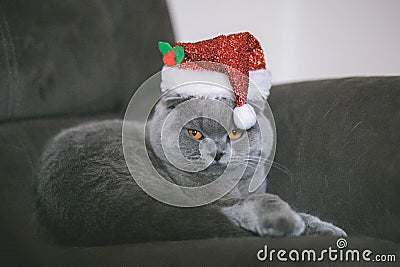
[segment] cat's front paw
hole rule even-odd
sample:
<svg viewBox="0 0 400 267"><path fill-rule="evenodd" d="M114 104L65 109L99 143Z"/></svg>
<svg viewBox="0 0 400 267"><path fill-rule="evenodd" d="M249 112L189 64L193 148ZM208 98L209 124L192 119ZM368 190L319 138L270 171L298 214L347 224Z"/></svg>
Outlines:
<svg viewBox="0 0 400 267"><path fill-rule="evenodd" d="M260 199L261 201L259 202L261 214L260 214L258 227L257 229L257 233L262 236L282 237L283 236L298 236L302 234L305 228L305 224L302 218L294 211L290 207L287 203L282 200L277 196L273 195L267 195Z"/></svg>
<svg viewBox="0 0 400 267"><path fill-rule="evenodd" d="M347 236L346 232L342 229L330 223L322 221L318 218L314 216L307 214L303 213L299 213L306 225L303 235L321 235L338 236L347 237Z"/></svg>
<svg viewBox="0 0 400 267"><path fill-rule="evenodd" d="M304 222L300 216L290 208L288 204L275 195L269 194L263 194L261 195L254 195L240 202L233 206L224 209L223 212L235 223L239 226L245 229L261 236L281 237L282 236L298 236L302 234L305 228Z"/></svg>
<svg viewBox="0 0 400 267"><path fill-rule="evenodd" d="M285 212L272 213L264 216L260 221L259 226L257 230L257 233L262 236L282 237L283 236L298 236L302 234L305 229L305 225L303 221L299 215L293 211Z"/></svg>

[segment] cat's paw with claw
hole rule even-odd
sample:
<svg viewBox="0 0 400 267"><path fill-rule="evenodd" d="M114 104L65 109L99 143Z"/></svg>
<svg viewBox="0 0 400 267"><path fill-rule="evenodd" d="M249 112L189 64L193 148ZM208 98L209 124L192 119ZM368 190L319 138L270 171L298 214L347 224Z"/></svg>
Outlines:
<svg viewBox="0 0 400 267"><path fill-rule="evenodd" d="M285 211L277 211L262 215L259 221L259 225L256 229L258 234L262 236L282 237L283 236L298 236L302 234L305 228L305 224L301 218L297 213L290 209Z"/></svg>
<svg viewBox="0 0 400 267"><path fill-rule="evenodd" d="M231 207L224 209L224 213L233 219L234 222L239 226L247 230L255 233L261 236L281 237L284 236L298 236L302 234L305 228L305 224L302 218L296 212L292 210L288 204L275 195L269 194L263 194L250 197Z"/></svg>
<svg viewBox="0 0 400 267"><path fill-rule="evenodd" d="M346 232L342 229L330 223L322 221L318 218L314 216L307 214L303 213L299 213L306 225L303 235L321 235L338 236L347 237L347 236Z"/></svg>

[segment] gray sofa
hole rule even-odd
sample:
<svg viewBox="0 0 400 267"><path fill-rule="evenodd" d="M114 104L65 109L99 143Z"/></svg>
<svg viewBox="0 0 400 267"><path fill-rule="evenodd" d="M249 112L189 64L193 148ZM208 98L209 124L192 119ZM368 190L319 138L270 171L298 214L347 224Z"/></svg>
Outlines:
<svg viewBox="0 0 400 267"><path fill-rule="evenodd" d="M157 242L96 247L71 247L51 245L45 242L37 230L34 208L33 189L36 161L48 139L62 129L82 122L122 116L127 103L137 87L152 74L160 70L162 62L156 44L158 40L175 41L164 1L92 0L78 1L44 0L38 1L0 0L0 265L84 265L238 265L266 264L257 261L256 252L267 244L271 248L320 248L334 247L336 239L331 237L269 238L253 237ZM400 90L400 77L360 77L332 80L316 81L274 86L269 97L269 102L276 121L278 140L275 160L277 164L268 175L269 191L279 195L297 210L312 213L345 229L349 235L347 242L351 248L369 248L375 253L396 254L400 261Z"/></svg>

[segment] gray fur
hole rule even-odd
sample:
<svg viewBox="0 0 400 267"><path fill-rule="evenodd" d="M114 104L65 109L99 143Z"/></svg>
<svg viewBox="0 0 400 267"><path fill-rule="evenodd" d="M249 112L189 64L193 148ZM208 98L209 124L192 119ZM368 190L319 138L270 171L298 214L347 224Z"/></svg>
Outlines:
<svg viewBox="0 0 400 267"><path fill-rule="evenodd" d="M86 124L62 131L50 141L42 155L38 172L37 203L39 217L49 236L55 237L55 242L63 244L86 245L159 240L175 240L230 236L239 236L255 234L265 236L277 236L311 234L345 235L344 231L311 215L299 214L292 210L288 204L275 195L266 194L266 182L256 192L249 194L248 187L255 163L251 161L238 185L232 191L216 202L197 208L182 208L170 206L155 200L145 193L133 180L125 162L122 147L122 120L112 120ZM223 155L206 169L198 173L190 173L180 170L169 164L161 151L160 142L160 126L169 112L178 104L188 99L179 97L166 97L157 104L147 128L146 144L149 150L149 156L159 172L168 177L171 182L186 186L197 186L206 184L212 181L226 168L227 158L230 152L230 144L227 140L225 130L210 119L198 119L188 123L187 128L197 128L218 144L217 150ZM182 130L179 140L181 151L188 158L198 156L198 145ZM255 126L247 131L250 142L250 154L252 158L269 156L260 154L261 139L259 129ZM145 138L134 124L131 131L137 131L136 137L129 140L129 146L134 147ZM138 168L134 174L141 178L148 175L145 168ZM134 155L128 155L139 163L144 160ZM225 103L233 107L233 101L221 99Z"/></svg>

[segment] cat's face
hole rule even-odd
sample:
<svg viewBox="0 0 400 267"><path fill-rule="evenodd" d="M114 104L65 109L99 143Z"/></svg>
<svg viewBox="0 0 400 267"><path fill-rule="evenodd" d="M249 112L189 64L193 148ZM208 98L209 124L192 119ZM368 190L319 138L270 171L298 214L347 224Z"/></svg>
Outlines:
<svg viewBox="0 0 400 267"><path fill-rule="evenodd" d="M195 160L203 156L210 164L207 168L199 172L200 175L215 177L220 176L227 167L230 162L234 164L242 164L245 162L234 162L233 143L241 141L246 133L250 141L254 145L251 152L255 157L259 155L259 150L256 148L260 138L257 126L251 129L246 132L239 129L234 125L232 120L230 119L229 128L225 129L220 123L213 119L202 117L190 121L181 129L179 137L179 148L183 156L190 160ZM210 139L216 146L205 146L200 150L201 142L206 139Z"/></svg>
<svg viewBox="0 0 400 267"><path fill-rule="evenodd" d="M173 127L166 132L163 127L167 117L171 112L178 112L179 117L186 117L193 111L188 109L180 110L179 105L194 98L171 97L165 97L156 105L147 131L148 139L148 143L161 164L157 167L164 168L170 175L172 181L179 185L188 186L200 186L211 182L218 178L226 169L229 163L234 167L239 166L247 165L245 176L250 176L254 171L257 164L257 160L260 155L261 151L262 142L260 130L258 124L246 131L238 129L234 124L232 117L232 112L226 114L226 110L222 111L219 105L216 105L211 102L202 102L201 107L193 105L193 109L202 109L200 110L194 110L200 115L204 113L204 116L199 116L184 123L179 127ZM165 137L173 137L178 136L177 144L179 148L174 152L178 153L191 162L198 160L202 157L209 163L207 168L194 172L184 170L171 164L170 158L165 156L162 140L170 141ZM242 151L235 151L235 142L239 142L244 138L248 138L249 147L246 151L248 161L240 160L234 156ZM234 101L226 99L220 99L219 101L232 108L234 107ZM223 115L224 121L222 123L214 118L213 114L217 117L221 112L225 112ZM205 140L211 141L214 145L204 145Z"/></svg>

